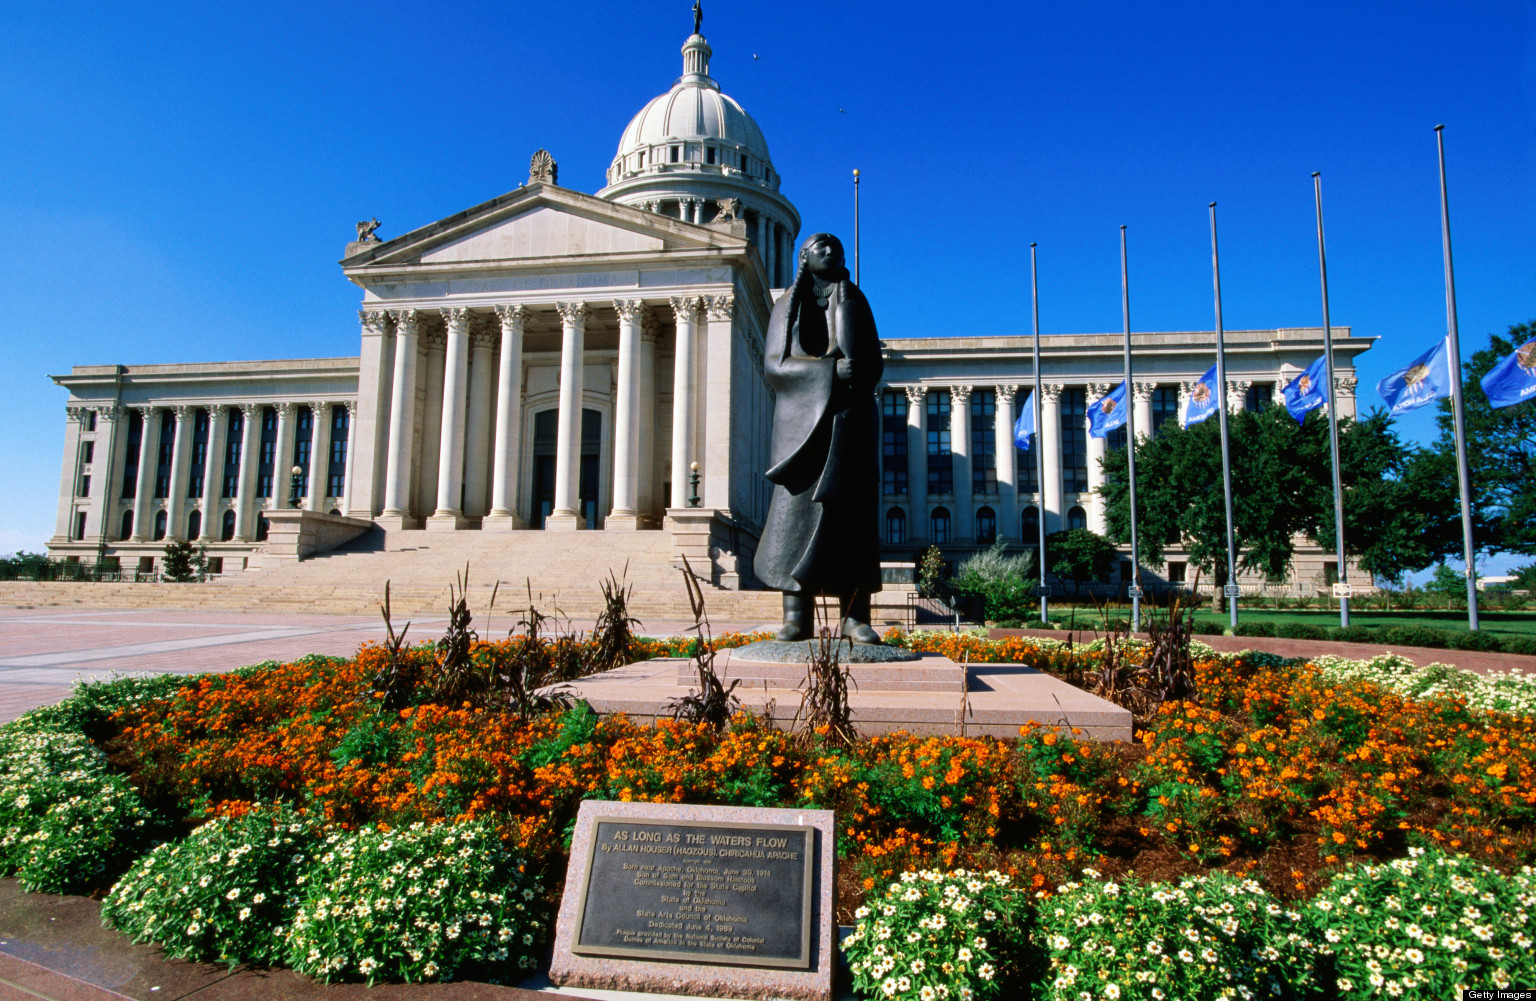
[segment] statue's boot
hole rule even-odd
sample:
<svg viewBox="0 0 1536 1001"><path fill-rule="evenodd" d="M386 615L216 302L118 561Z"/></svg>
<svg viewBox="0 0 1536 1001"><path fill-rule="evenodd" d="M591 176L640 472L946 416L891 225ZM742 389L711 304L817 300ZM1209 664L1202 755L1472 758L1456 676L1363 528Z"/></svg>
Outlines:
<svg viewBox="0 0 1536 1001"><path fill-rule="evenodd" d="M842 636L856 643L877 644L883 642L869 623L871 616L871 601L869 595L857 595L843 602L843 617L841 625Z"/></svg>
<svg viewBox="0 0 1536 1001"><path fill-rule="evenodd" d="M783 593L783 624L774 637L781 641L795 641L809 639L814 635L813 626L814 598L808 595Z"/></svg>

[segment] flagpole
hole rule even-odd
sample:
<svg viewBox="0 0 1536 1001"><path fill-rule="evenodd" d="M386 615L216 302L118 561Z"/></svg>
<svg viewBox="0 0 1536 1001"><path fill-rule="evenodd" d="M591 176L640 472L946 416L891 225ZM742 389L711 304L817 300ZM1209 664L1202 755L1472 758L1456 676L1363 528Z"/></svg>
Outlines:
<svg viewBox="0 0 1536 1001"><path fill-rule="evenodd" d="M1215 306L1217 360L1218 409L1225 506L1225 527L1228 576L1224 594L1228 605L1230 626L1235 630L1238 624L1238 590L1235 577L1235 544L1227 405L1227 387L1224 357L1224 334L1217 235L1216 202L1209 204L1210 215Z"/></svg>
<svg viewBox="0 0 1536 1001"><path fill-rule="evenodd" d="M1339 595L1341 627L1349 626L1348 584L1343 525L1342 495L1339 458L1334 372L1321 195L1320 172L1313 172L1322 294L1326 378L1327 384L1325 397L1328 408L1329 435L1332 466L1338 583L1342 586Z"/></svg>
<svg viewBox="0 0 1536 1001"><path fill-rule="evenodd" d="M1039 331L1036 243L1031 242L1031 264L1033 331L1034 391L1032 404L1034 413L1037 490L1040 501L1037 510L1039 589L1041 624L1048 627L1049 622L1048 611L1049 591L1046 582L1046 555L1045 544L1046 530L1044 475L1044 442L1042 418L1042 388Z"/></svg>
<svg viewBox="0 0 1536 1001"><path fill-rule="evenodd" d="M860 172L856 167L852 172L853 176L854 196L854 224L855 247L854 256L855 269L854 281L855 285L860 283L860 270L859 266L860 256L859 252L860 246L859 195Z"/></svg>
<svg viewBox="0 0 1536 1001"><path fill-rule="evenodd" d="M1442 228L1449 338L1448 365L1450 373L1457 464L1462 518L1469 630L1479 631L1479 615L1476 585L1474 538L1471 515L1469 465L1466 451L1457 312L1454 285L1443 135L1443 124L1435 127L1439 157Z"/></svg>
<svg viewBox="0 0 1536 1001"><path fill-rule="evenodd" d="M1128 289L1128 275L1126 241L1126 225L1121 225L1120 230L1122 277L1122 297L1125 345L1124 352L1124 366L1129 494L1131 551L1133 568L1132 583L1129 589L1131 600L1131 632L1140 631L1140 607L1141 589L1139 585L1139 553L1136 508L1135 449L1136 443L1133 399L1132 350Z"/></svg>

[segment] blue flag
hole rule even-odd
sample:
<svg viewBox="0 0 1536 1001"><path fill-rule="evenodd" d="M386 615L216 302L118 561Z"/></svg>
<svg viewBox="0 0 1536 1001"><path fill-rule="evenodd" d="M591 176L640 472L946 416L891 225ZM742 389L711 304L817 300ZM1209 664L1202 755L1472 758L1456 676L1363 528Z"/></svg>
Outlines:
<svg viewBox="0 0 1536 1001"><path fill-rule="evenodd" d="M1283 393L1287 410L1299 422L1303 422L1307 413L1323 405L1327 399L1325 390L1326 372L1326 364L1325 355L1317 359L1310 367L1284 388Z"/></svg>
<svg viewBox="0 0 1536 1001"><path fill-rule="evenodd" d="M1014 442L1019 449L1027 451L1031 448L1031 439L1036 430L1035 425L1034 394L1032 390L1022 405L1022 410L1013 427Z"/></svg>
<svg viewBox="0 0 1536 1001"><path fill-rule="evenodd" d="M1394 372L1378 383L1377 392L1388 405L1390 413L1397 414L1419 408L1451 393L1451 378L1447 338L1409 363L1404 369Z"/></svg>
<svg viewBox="0 0 1536 1001"><path fill-rule="evenodd" d="M1127 421L1126 385L1123 381L1104 397L1090 405L1089 411L1090 423L1090 436L1097 438L1107 437L1108 433L1125 425Z"/></svg>
<svg viewBox="0 0 1536 1001"><path fill-rule="evenodd" d="M1216 367L1212 366L1191 389L1183 426L1187 428L1208 418L1217 412L1221 397L1216 388Z"/></svg>
<svg viewBox="0 0 1536 1001"><path fill-rule="evenodd" d="M1481 385L1492 407L1497 409L1536 399L1536 338L1517 347L1515 351L1495 365L1481 381Z"/></svg>

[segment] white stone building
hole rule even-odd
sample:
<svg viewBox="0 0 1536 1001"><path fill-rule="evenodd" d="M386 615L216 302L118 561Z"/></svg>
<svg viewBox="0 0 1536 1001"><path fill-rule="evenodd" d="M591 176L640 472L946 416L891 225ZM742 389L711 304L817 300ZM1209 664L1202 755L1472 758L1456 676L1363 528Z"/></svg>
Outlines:
<svg viewBox="0 0 1536 1001"><path fill-rule="evenodd" d="M321 538L339 540L377 523L389 532L670 531L708 540L714 580L726 587L750 585L750 558L769 494L763 477L771 399L762 378L763 339L771 304L793 275L800 223L754 120L709 77L710 45L696 33L683 45L684 75L625 127L604 188L593 196L558 186L553 160L539 151L527 185L386 242L361 232L340 265L361 291L357 357L240 363L79 366L54 380L70 393L54 555L119 558L125 568L151 566L169 539L201 540L226 573L267 547L269 527L299 509ZM1121 380L1121 335L1043 336L1045 483L1034 483L1033 458L1012 446L1013 416L1034 382L1029 337L905 338L887 316L884 416L882 529L889 559L908 559L932 541L956 555L998 539L1027 542L1042 511L1048 528L1104 525L1096 487L1105 442L1086 435L1085 406ZM1181 412L1184 391L1213 363L1213 332L1135 334L1135 419L1143 430ZM1323 349L1320 328L1228 332L1232 406L1264 406ZM1340 413L1354 414L1354 357L1372 342L1335 329ZM1313 553L1298 572L1319 572L1323 554Z"/></svg>

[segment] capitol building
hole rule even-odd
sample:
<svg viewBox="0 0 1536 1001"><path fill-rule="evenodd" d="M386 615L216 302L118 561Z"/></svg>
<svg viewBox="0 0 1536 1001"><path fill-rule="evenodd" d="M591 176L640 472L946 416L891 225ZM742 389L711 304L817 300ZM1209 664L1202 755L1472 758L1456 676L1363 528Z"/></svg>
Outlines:
<svg viewBox="0 0 1536 1001"><path fill-rule="evenodd" d="M710 43L697 32L682 44L682 75L623 128L602 189L591 194L559 186L556 161L539 150L523 185L386 241L362 223L339 268L359 288L357 353L347 357L162 364L86 364L53 378L69 395L53 556L118 559L125 570L154 568L174 538L204 543L214 569L225 574L313 554L379 528L392 539L454 533L571 533L571 545L602 546L605 533L670 532L720 588L752 587L751 556L768 507L767 452L773 399L763 380L764 337L773 303L793 277L802 223L757 122L710 76ZM884 560L911 560L931 543L953 559L997 541L1032 545L1037 526L1104 528L1100 464L1107 442L1087 435L1087 406L1122 380L1123 334L1048 334L1041 338L1043 478L1011 437L1015 416L1035 383L1031 337L979 329L960 337L921 337L921 319L881 314L884 349L880 521ZM1135 333L1134 417L1139 433L1181 416L1189 390L1214 361L1214 331ZM1229 406L1263 408L1322 352L1322 328L1227 331ZM1355 357L1374 341L1334 328L1339 413L1354 415ZM1297 554L1297 578L1321 577L1326 556L1313 547ZM1175 546L1153 574L1184 580L1184 558Z"/></svg>

